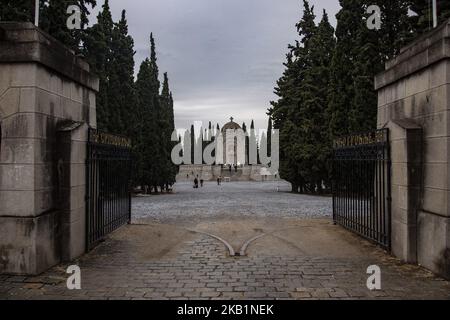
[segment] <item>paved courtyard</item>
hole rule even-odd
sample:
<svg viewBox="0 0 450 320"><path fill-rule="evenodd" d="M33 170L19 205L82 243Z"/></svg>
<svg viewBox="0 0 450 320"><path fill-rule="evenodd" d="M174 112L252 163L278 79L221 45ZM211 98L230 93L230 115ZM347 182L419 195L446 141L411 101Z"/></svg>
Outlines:
<svg viewBox="0 0 450 320"><path fill-rule="evenodd" d="M138 197L133 200L133 224L119 229L92 251L76 262L81 268L82 290L67 290L65 270L69 264L58 266L37 277L0 276L0 299L373 299L450 299L450 283L416 266L402 264L372 244L331 223L331 198L294 195L286 192L289 187L284 183L231 183L220 186L212 183L197 191L188 184L177 185L174 194ZM367 266L376 265L381 268L382 290L370 291L367 287Z"/></svg>
<svg viewBox="0 0 450 320"><path fill-rule="evenodd" d="M133 199L133 218L138 221L143 219L147 221L155 221L163 223L175 223L222 218L240 218L289 217L304 218L331 217L332 211L332 202L330 197L313 197L305 195L297 195L289 193L291 187L286 181L258 183L251 182L223 183L220 187L214 182L207 182L203 188L193 189L193 185L189 183L182 183L175 185L174 194L166 196L143 196Z"/></svg>

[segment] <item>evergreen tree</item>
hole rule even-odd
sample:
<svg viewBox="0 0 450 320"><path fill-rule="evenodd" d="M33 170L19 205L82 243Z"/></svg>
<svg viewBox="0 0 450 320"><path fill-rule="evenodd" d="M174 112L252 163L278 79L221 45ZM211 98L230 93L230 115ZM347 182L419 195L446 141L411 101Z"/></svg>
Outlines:
<svg viewBox="0 0 450 320"><path fill-rule="evenodd" d="M269 116L268 124L267 135L267 153L268 157L271 157L271 151L272 141L272 137L273 125L272 120Z"/></svg>
<svg viewBox="0 0 450 320"><path fill-rule="evenodd" d="M191 151L190 149L191 155L191 163L194 164L195 164L195 154L196 144L197 142L195 136L195 130L194 125L191 125L190 134L190 139Z"/></svg>
<svg viewBox="0 0 450 320"><path fill-rule="evenodd" d="M287 56L286 69L275 90L279 98L269 111L274 127L280 130L280 174L293 184L293 190L321 192L323 184L328 185L329 159L332 139L353 132L375 129L377 106L377 99L373 81L376 74L383 70L385 61L393 57L410 38L412 34L411 24L407 14L408 1L395 2L387 0L370 1L366 0L340 0L341 9L337 15L337 27L335 35L325 11L318 27L314 23L314 10L309 5L308 1L304 1L304 14L297 27L300 38L291 48ZM372 4L378 4L382 11L382 30L370 30L367 26L367 7Z"/></svg>
<svg viewBox="0 0 450 320"><path fill-rule="evenodd" d="M143 186L154 186L153 174L152 169L154 161L154 155L157 149L154 133L155 125L155 119L153 107L154 98L154 94L151 86L152 72L149 59L147 58L141 63L136 82L136 89L138 101L138 115L140 120L137 124L137 133L135 137L135 145L134 143L136 158L137 176L135 182Z"/></svg>
<svg viewBox="0 0 450 320"><path fill-rule="evenodd" d="M355 96L355 91L353 77L354 64L356 59L357 52L359 49L357 44L358 32L364 27L362 19L363 15L363 10L361 0L340 0L341 9L336 16L337 20L337 25L335 34L337 41L331 65L331 81L329 89L329 108L328 112L330 119L329 126L331 139L353 132L350 116L352 112L353 97Z"/></svg>
<svg viewBox="0 0 450 320"><path fill-rule="evenodd" d="M39 27L46 32L69 47L76 52L79 52L80 46L85 35L84 30L88 23L88 17L90 13L90 9L96 6L96 0L40 0L40 20ZM34 22L35 8L35 1L31 0L2 0L0 8L0 21L15 21ZM71 5L77 5L81 10L81 30L69 30L66 25L68 17L67 8Z"/></svg>
<svg viewBox="0 0 450 320"><path fill-rule="evenodd" d="M249 136L246 123L244 122L242 125L242 129L245 135L245 164L249 164Z"/></svg>
<svg viewBox="0 0 450 320"><path fill-rule="evenodd" d="M294 130L296 126L293 120L293 113L296 105L294 93L297 80L299 66L294 58L293 48L290 46L290 50L286 56L285 70L282 76L277 82L277 86L274 92L280 99L271 102L272 107L269 109L268 114L273 121L274 128L279 130L280 134L280 175L292 184L292 191L297 193L302 183L302 180L298 173L298 164L293 156Z"/></svg>
<svg viewBox="0 0 450 320"><path fill-rule="evenodd" d="M87 30L87 36L85 40L84 53L90 65L93 72L97 74L99 78L100 88L96 101L97 115L97 126L100 130L114 133L116 130L114 117L118 116L113 112L117 110L111 110L109 103L109 95L111 91L110 82L112 69L113 53L111 49L113 46L113 32L114 26L108 0L106 0L97 17L97 23Z"/></svg>
<svg viewBox="0 0 450 320"><path fill-rule="evenodd" d="M429 0L410 0L410 8L416 15L410 18L413 25L415 31L419 34L426 32L432 29L433 25L433 21L431 1ZM437 0L438 23L441 23L450 18L450 1L446 0Z"/></svg>
<svg viewBox="0 0 450 320"><path fill-rule="evenodd" d="M57 39L64 43L76 52L81 52L80 47L85 36L84 30L88 23L89 7L96 7L96 0L48 0L46 1L41 1L44 7L41 14L42 19L40 25L41 28ZM67 13L67 8L72 5L77 5L81 10L81 30L69 30L67 27L67 20L69 16Z"/></svg>
<svg viewBox="0 0 450 320"><path fill-rule="evenodd" d="M162 132L161 127L165 126L164 115L169 113L162 109L161 105L160 88L160 83L158 77L158 72L155 43L152 33L150 39L150 58L146 58L141 64L136 83L136 88L138 103L139 117L140 121L138 139L136 149L140 159L141 184L149 186L150 190L157 192L159 188L163 189L168 182L167 177L169 171L167 164L167 139L170 140L171 136L162 138L166 131Z"/></svg>
<svg viewBox="0 0 450 320"><path fill-rule="evenodd" d="M248 160L250 165L257 164L258 162L258 154L255 159L255 157L251 157L251 152L249 151L255 152L255 147L257 147L257 141L255 129L254 120L252 120L251 123L250 127L249 140L249 149Z"/></svg>
<svg viewBox="0 0 450 320"><path fill-rule="evenodd" d="M323 183L328 179L327 168L327 162L330 152L329 138L327 134L328 124L326 113L328 103L327 96L327 89L329 85L330 74L329 69L335 44L334 39L334 30L329 22L327 13L324 10L322 19L318 26L306 33L313 35L308 37L308 41L304 43L302 60L305 61L305 68L303 72L302 80L299 84L298 89L299 101L297 111L297 118L299 119L297 133L298 131L297 160L301 163L300 174L302 176L309 191L316 192L321 192ZM306 16L315 17L311 8L311 13ZM313 24L308 24L311 28Z"/></svg>
<svg viewBox="0 0 450 320"><path fill-rule="evenodd" d="M308 119L311 115L307 114L307 110L304 105L302 100L307 94L301 91L307 89L307 83L305 82L306 73L312 62L310 42L316 32L315 17L313 10L310 6L308 1L304 0L303 3L304 9L302 18L296 26L300 39L296 41L295 45L289 45L290 52L287 55L286 69L281 79L277 82L278 86L275 88L275 92L279 97L278 101L271 102L272 107L269 111L269 115L273 120L274 128L280 130L280 175L292 184L292 192L303 191L305 186L305 180L300 171L305 167L303 163L305 157L303 148L305 144L306 137L302 135L308 129L304 126L311 126Z"/></svg>
<svg viewBox="0 0 450 320"><path fill-rule="evenodd" d="M164 170L165 184L166 188L175 182L175 177L177 173L178 169L171 161L171 152L176 143L171 141L171 136L175 129L174 116L173 103L173 99L172 94L170 90L168 74L164 72L164 78L162 90L160 99L160 103L162 111L161 116L161 139L165 144L163 160L164 158Z"/></svg>
<svg viewBox="0 0 450 320"><path fill-rule="evenodd" d="M13 21L34 22L34 8L35 4L34 1L24 0L2 0L0 8L0 21Z"/></svg>
<svg viewBox="0 0 450 320"><path fill-rule="evenodd" d="M137 102L134 84L134 41L128 33L128 27L125 10L123 10L120 21L114 25L112 35L111 48L111 60L109 64L108 94L108 106L109 122L107 127L111 132L132 137L136 134L134 130L134 125L137 121L135 110Z"/></svg>
<svg viewBox="0 0 450 320"><path fill-rule="evenodd" d="M140 99L141 108L146 106L148 113L148 118L146 118L144 131L146 133L143 139L145 148L145 158L147 169L149 176L146 184L150 186L157 193L158 187L162 187L166 184L167 166L167 147L166 140L161 136L166 132L162 128L165 126L164 115L160 101L160 93L159 70L157 64L156 47L153 33L150 36L150 59L146 61L148 71L146 88L148 91L148 95Z"/></svg>
<svg viewBox="0 0 450 320"><path fill-rule="evenodd" d="M376 127L377 97L374 88L374 78L376 74L384 70L384 65L387 60L393 58L406 43L410 41L413 34L411 22L408 16L409 1L369 0L341 0L341 9L337 15L337 26L336 33L337 43L331 68L332 78L329 96L330 133L332 138L355 132L371 130ZM367 16L366 9L371 3L379 6L382 12L381 21L381 30L369 30L366 23Z"/></svg>
<svg viewBox="0 0 450 320"><path fill-rule="evenodd" d="M209 120L208 129L208 135L207 139L208 141L212 141L214 140L214 136L212 130L213 130L212 126L212 122L210 121Z"/></svg>

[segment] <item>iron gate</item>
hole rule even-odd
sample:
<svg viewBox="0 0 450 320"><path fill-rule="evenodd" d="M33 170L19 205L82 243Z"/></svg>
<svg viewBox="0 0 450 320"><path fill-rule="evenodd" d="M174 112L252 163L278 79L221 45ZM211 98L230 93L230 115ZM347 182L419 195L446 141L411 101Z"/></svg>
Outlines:
<svg viewBox="0 0 450 320"><path fill-rule="evenodd" d="M387 128L362 134L353 135L337 139L334 143L334 156L332 177L333 199L333 216L334 222L376 243L389 250L390 246L391 223L390 204L390 161L389 132Z"/></svg>
<svg viewBox="0 0 450 320"><path fill-rule="evenodd" d="M131 171L132 165L131 148L131 144L130 140L124 137L104 133L94 129L90 129L89 134L87 152L87 186L86 207L87 215L86 219L87 223L87 241L86 239L87 252L91 249L108 234L123 225L130 222L131 216Z"/></svg>

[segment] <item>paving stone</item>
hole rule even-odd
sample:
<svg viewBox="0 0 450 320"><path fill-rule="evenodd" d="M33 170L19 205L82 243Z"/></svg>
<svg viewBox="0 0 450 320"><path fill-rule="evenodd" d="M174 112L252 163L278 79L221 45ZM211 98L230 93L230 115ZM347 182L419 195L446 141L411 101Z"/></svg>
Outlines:
<svg viewBox="0 0 450 320"><path fill-rule="evenodd" d="M223 244L208 236L199 235L193 239L179 245L176 254L155 259L139 259L130 250L126 240L119 241L109 238L94 250L77 261L82 270L82 290L67 290L65 281L67 277L64 266L58 266L38 277L0 276L0 299L114 299L125 300L134 299L153 300L176 299L323 299L450 299L450 283L436 277L418 267L397 265L394 260L385 255L376 256L368 252L366 256L345 258L327 257L312 257L303 255L275 256L254 255L238 258L228 258ZM325 197L313 204L311 198L299 196L299 200L289 203L290 195L281 192L277 199L283 203L280 208L280 217L293 217L301 211L307 212L306 217L313 215L323 216L331 201ZM150 210L150 216L161 219L160 213L167 209L166 197L157 197L138 199L134 206L141 216ZM372 264L378 264L383 270L381 291L369 291L366 286L367 275L362 271ZM259 191L254 191L256 208L262 211L255 216L269 215L275 205L266 199L267 185ZM183 205L187 210L199 207L195 200L210 197L208 189L204 194L189 200L189 194L185 199L190 205ZM212 200L206 199L198 215L210 214ZM185 213L173 208L167 212L168 220ZM216 195L219 201L230 202L230 198L224 194ZM128 226L130 234L138 226ZM244 199L238 195L236 206ZM187 213L188 218L197 213Z"/></svg>

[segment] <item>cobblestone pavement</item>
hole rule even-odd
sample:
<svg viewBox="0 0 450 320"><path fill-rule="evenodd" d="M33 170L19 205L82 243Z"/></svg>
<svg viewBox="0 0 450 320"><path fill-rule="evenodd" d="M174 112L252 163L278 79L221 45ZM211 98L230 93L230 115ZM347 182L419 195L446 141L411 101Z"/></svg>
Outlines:
<svg viewBox="0 0 450 320"><path fill-rule="evenodd" d="M38 277L0 276L0 299L7 299L144 299L349 299L450 299L450 284L416 267L403 266L376 256L363 259L332 259L324 257L290 256L256 256L229 258L222 244L209 237L201 235L190 241L186 242L176 258L147 261L136 260L130 253L130 244L110 239L79 261L82 272L82 290L70 291L66 289L65 283L67 276L64 272L64 266L59 266ZM367 277L366 268L376 262L382 269L382 291L369 291L366 286Z"/></svg>
<svg viewBox="0 0 450 320"><path fill-rule="evenodd" d="M276 191L276 184L245 184L230 184L215 191L212 185L198 191L187 185L177 186L177 194L138 198L134 203L135 221L141 223L125 226L110 235L103 243L77 261L70 263L80 265L82 290L67 290L66 283L68 276L65 272L69 264L57 266L37 277L0 276L0 299L243 299L450 299L450 282L445 281L418 267L403 264L372 244L338 226L334 226L329 219L330 199L325 197L298 196ZM237 250L247 240L257 235L263 236L249 245L246 256L232 257L222 242L201 232L210 232L228 241ZM378 265L381 269L382 290L372 291L367 289L367 266ZM161 214L167 210L169 218L163 218ZM218 210L224 214L218 218L214 210Z"/></svg>

